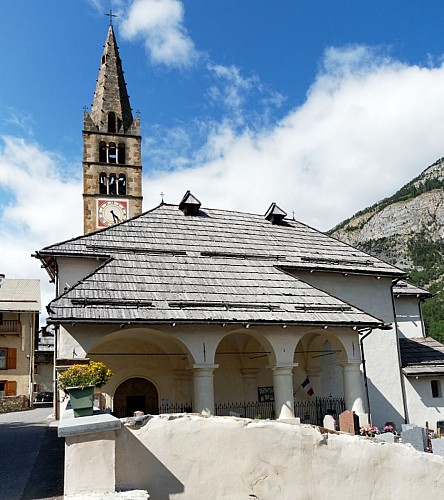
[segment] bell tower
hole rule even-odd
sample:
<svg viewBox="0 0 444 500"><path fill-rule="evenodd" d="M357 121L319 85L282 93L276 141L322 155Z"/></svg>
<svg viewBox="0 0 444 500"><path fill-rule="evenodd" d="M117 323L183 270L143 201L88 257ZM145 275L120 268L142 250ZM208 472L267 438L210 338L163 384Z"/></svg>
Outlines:
<svg viewBox="0 0 444 500"><path fill-rule="evenodd" d="M84 229L85 234L113 225L142 213L142 174L141 151L140 117L133 118L120 58L112 23L110 23L101 61L91 112L84 110L83 145L83 181Z"/></svg>

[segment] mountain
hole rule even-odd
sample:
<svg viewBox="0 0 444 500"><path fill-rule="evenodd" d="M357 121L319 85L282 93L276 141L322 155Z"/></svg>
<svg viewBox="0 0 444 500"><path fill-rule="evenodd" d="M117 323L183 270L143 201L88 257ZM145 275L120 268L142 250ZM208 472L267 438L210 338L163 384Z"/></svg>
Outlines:
<svg viewBox="0 0 444 500"><path fill-rule="evenodd" d="M441 158L404 186L391 197L383 199L372 206L361 211L330 230L328 234L409 272L409 281L422 287L434 294L432 298L426 300L423 305L423 314L427 332L432 337L444 342L444 158Z"/></svg>

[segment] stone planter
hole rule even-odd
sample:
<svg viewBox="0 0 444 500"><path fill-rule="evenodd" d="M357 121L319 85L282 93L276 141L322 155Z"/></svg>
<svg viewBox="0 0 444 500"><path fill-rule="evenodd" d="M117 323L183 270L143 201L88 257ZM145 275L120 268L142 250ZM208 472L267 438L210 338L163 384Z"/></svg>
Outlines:
<svg viewBox="0 0 444 500"><path fill-rule="evenodd" d="M83 388L77 387L73 387L67 388L69 395L72 408L74 413L74 417L93 416L94 390L94 386L88 386Z"/></svg>

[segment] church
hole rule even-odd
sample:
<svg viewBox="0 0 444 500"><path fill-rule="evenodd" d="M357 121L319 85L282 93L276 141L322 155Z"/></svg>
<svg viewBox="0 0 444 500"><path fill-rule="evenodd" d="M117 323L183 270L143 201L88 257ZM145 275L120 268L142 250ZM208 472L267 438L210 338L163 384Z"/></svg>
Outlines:
<svg viewBox="0 0 444 500"><path fill-rule="evenodd" d="M444 408L441 386L444 376L444 349L425 336L419 304L429 293L404 282L405 272L288 217L283 207L274 202L266 204L261 215L214 209L205 194L186 190L176 204L163 203L142 213L142 167L140 117L133 117L112 23L107 33L91 112L84 111L83 150L83 170L84 234L40 249L36 254L56 285L56 297L48 306L48 320L56 329L57 372L76 362L103 361L115 374L96 395L100 407L118 417L130 416L137 410L152 414L178 411L207 412L211 414L283 419L301 418L301 422L320 424L325 414L339 415L344 409L355 410L362 424L391 422L399 428L404 421L434 427ZM417 358L418 345L433 355Z"/></svg>

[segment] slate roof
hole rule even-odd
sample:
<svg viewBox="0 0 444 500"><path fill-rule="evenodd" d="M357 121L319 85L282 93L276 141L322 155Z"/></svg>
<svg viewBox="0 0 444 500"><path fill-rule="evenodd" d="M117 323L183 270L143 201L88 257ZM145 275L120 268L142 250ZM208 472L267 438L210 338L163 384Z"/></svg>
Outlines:
<svg viewBox="0 0 444 500"><path fill-rule="evenodd" d="M393 286L393 294L396 296L416 296L419 298L425 298L433 296L429 291L426 290L411 284L405 281L401 280Z"/></svg>
<svg viewBox="0 0 444 500"><path fill-rule="evenodd" d="M401 360L402 372L408 376L433 376L444 375L444 345L438 341L429 337L422 338L400 339Z"/></svg>
<svg viewBox="0 0 444 500"><path fill-rule="evenodd" d="M40 296L40 280L36 279L4 279L0 286L0 312L39 312L41 307Z"/></svg>
<svg viewBox="0 0 444 500"><path fill-rule="evenodd" d="M50 267L52 258L60 256L110 257L100 268L50 304L50 319L57 321L124 321L157 322L168 321L201 322L239 322L356 325L377 325L381 321L289 275L286 271L297 268L330 270L389 276L403 276L402 271L296 221L286 220L281 224L271 224L263 216L203 208L196 216L185 216L176 205L163 204L153 210L115 226L42 249L37 255Z"/></svg>

